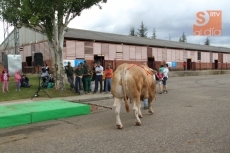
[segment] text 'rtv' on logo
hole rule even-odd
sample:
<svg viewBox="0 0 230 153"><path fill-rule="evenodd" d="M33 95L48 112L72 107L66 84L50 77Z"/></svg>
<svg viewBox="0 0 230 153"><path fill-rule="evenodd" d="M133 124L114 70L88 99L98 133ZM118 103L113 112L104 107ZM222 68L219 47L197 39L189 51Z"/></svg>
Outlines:
<svg viewBox="0 0 230 153"><path fill-rule="evenodd" d="M196 15L196 22L193 26L193 35L208 36L220 36L222 33L222 11L216 10L209 10L205 12L198 12Z"/></svg>

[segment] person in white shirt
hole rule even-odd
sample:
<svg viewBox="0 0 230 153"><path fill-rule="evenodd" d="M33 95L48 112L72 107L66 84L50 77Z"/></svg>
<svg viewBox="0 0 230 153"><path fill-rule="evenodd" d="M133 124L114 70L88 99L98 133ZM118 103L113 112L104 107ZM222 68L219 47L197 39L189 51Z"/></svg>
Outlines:
<svg viewBox="0 0 230 153"><path fill-rule="evenodd" d="M95 68L95 74L96 72L95 81L95 86L93 94L95 94L98 90L98 81L100 84L100 93L102 93L102 78L103 70L104 70L102 66L101 67L100 62L97 62L97 66Z"/></svg>
<svg viewBox="0 0 230 153"><path fill-rule="evenodd" d="M167 81L169 72L168 65L169 64L165 64L165 67L163 71L163 93L168 93L167 88Z"/></svg>

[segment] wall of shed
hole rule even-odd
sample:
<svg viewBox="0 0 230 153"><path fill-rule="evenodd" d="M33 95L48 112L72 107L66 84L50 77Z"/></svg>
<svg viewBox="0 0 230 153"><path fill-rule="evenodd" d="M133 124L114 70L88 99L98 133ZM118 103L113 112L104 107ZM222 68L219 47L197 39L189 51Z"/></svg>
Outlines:
<svg viewBox="0 0 230 153"><path fill-rule="evenodd" d="M117 44L97 42L82 41L72 40L66 40L65 46L63 49L63 59L68 60L80 59L84 59L88 61L92 66L94 62L94 55L103 55L105 60L103 64L105 65L109 62L112 64L114 68L125 62L128 63L134 63L139 64L143 61L148 61L148 57L151 57L155 59L154 68L158 68L165 62L163 61L170 62L177 62L177 68L171 68L171 70L183 70L183 62L188 59L192 60L192 70L209 69L214 69L214 61L218 59L218 69L230 69L230 54L217 53L213 52L201 52L201 60L198 60L198 51L179 49L166 48L152 47L132 45ZM51 68L51 56L49 52L48 42L42 42L29 44L20 47L20 55L22 55L22 61L26 67L26 57L31 55L33 59L33 53L37 52L41 52L43 55L43 59ZM14 47L7 53L14 53Z"/></svg>
<svg viewBox="0 0 230 153"><path fill-rule="evenodd" d="M218 69L224 68L228 68L228 63L230 63L230 54L226 54L218 55L221 53L205 52L201 52L201 60L198 60L198 51L179 49L152 47L132 45L115 44L96 42L83 41L71 40L66 40L66 47L63 51L63 58L67 60L84 59L93 63L94 59L94 55L103 55L105 61L112 61L114 66L116 67L122 63L126 62L127 63L139 63L139 65L141 61L148 61L148 57L153 57L155 60L155 68L158 68L164 61L169 62L177 62L177 67L171 69L175 70L179 70L183 69L183 62L188 60L186 59L191 59L192 61L193 68L198 69L214 69L214 64L213 66L215 60L221 61L220 56L225 64L218 63Z"/></svg>

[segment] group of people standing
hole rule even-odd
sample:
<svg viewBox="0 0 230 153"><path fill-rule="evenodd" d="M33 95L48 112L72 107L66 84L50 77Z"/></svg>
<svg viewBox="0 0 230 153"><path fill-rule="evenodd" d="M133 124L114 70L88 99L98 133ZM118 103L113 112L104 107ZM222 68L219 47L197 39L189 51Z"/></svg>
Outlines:
<svg viewBox="0 0 230 153"><path fill-rule="evenodd" d="M156 79L156 84L160 85L159 86L160 91L159 94L165 93L166 94L168 93L167 86L168 75L169 73L168 64L164 64L166 65L161 65L159 69L157 70L157 74L155 75ZM143 104L144 102L144 109L148 109L148 99L144 99ZM145 62L143 62L142 65L147 65L147 63ZM162 85L163 83L163 87Z"/></svg>
<svg viewBox="0 0 230 153"><path fill-rule="evenodd" d="M30 87L29 80L29 78L25 75L27 74L24 74L20 75L20 72L16 70L14 76L15 85L16 89L15 91L20 91L21 87ZM5 67L3 70L0 78L2 83L2 93L9 92L9 80L10 76L7 69Z"/></svg>
<svg viewBox="0 0 230 153"><path fill-rule="evenodd" d="M72 67L70 62L67 63L69 64L65 67L65 71L67 75L68 81L70 84L71 89L74 89L76 93L76 94L80 94L80 90L83 90L85 94L92 92L94 94L98 92L99 84L100 86L100 93L102 93L104 90L106 94L107 93L111 90L110 89L112 80L113 71L111 68L111 64L108 64L105 70L104 69L100 62L96 62L93 67L92 70L89 65L85 60L84 63L80 63L74 71L73 67ZM93 82L95 83L94 90L91 90L91 83ZM105 86L103 86L103 79L105 79L104 83ZM74 75L75 77L75 83L74 80Z"/></svg>
<svg viewBox="0 0 230 153"><path fill-rule="evenodd" d="M156 77L156 84L160 85L159 86L160 91L159 94L166 93L168 93L167 88L167 83L169 71L168 66L168 64L164 64L166 65L161 65L161 66L157 72ZM163 83L163 87L162 85Z"/></svg>

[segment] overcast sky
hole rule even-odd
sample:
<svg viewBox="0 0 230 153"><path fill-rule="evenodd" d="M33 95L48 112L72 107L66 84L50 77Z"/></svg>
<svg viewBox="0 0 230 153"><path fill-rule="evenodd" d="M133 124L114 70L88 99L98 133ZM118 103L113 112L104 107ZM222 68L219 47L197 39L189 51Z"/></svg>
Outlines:
<svg viewBox="0 0 230 153"><path fill-rule="evenodd" d="M141 21L148 29L148 36L151 37L153 29L155 27L157 39L164 39L168 40L170 35L172 41L178 41L181 36L183 31L187 37L187 42L192 43L200 44L204 44L206 36L193 36L193 26L196 22L196 13L202 11L204 12L208 10L218 10L222 11L222 36L210 36L211 45L216 46L230 47L230 0L163 0L108 0L107 3L103 4L101 10L96 6L82 12L81 16L77 17L72 21L70 22L69 27L73 28L89 30L112 33L119 34L128 35L131 27L134 27L136 30L140 28ZM4 41L3 40L3 30L2 23L0 23L0 42Z"/></svg>

